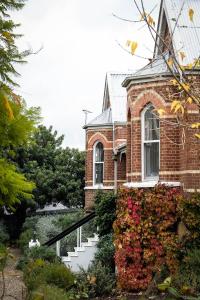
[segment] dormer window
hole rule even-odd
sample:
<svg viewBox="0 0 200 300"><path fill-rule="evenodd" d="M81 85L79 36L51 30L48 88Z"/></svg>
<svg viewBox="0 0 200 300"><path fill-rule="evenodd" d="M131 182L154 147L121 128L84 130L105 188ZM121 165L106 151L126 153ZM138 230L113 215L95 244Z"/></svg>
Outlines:
<svg viewBox="0 0 200 300"><path fill-rule="evenodd" d="M150 103L144 110L142 116L142 153L143 157L142 162L143 176L143 180L157 180L159 175L159 161L160 143L159 120L154 110L154 108Z"/></svg>
<svg viewBox="0 0 200 300"><path fill-rule="evenodd" d="M101 142L97 142L95 146L94 147L94 160L93 173L93 177L94 185L102 185L103 183L104 164L104 151L103 144Z"/></svg>

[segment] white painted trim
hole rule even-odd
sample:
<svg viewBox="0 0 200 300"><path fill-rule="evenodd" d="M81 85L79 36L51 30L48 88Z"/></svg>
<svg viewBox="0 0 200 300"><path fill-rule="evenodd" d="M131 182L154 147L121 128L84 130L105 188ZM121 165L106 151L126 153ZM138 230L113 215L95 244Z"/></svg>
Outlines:
<svg viewBox="0 0 200 300"><path fill-rule="evenodd" d="M95 174L96 174L95 166L96 160L95 162L96 147L98 143L101 143L103 147L103 153L104 151L104 146L102 142L98 140L94 143L93 148L93 184L96 185L95 182L96 184ZM99 163L103 164L103 181L104 179L104 161L102 162L96 162ZM99 184L96 186L103 185L103 182L102 184Z"/></svg>
<svg viewBox="0 0 200 300"><path fill-rule="evenodd" d="M130 182L123 184L125 187L130 188L147 188L154 187L156 184L161 183L159 184L164 184L168 186L176 187L177 186L181 186L181 183L180 182L176 182L160 181L152 181L154 180L150 181L136 182Z"/></svg>
<svg viewBox="0 0 200 300"><path fill-rule="evenodd" d="M145 132L145 114L146 112L151 106L154 107L152 103L150 103L144 108L141 114L141 159L142 181L156 181L158 180L158 176L156 177L148 177L148 178L144 176L144 148L145 138L144 140ZM154 140L152 141L150 140L147 142L152 143L159 143L159 169L160 167L160 139L158 140ZM160 138L160 133L159 136Z"/></svg>
<svg viewBox="0 0 200 300"><path fill-rule="evenodd" d="M177 175L192 174L200 174L200 170L184 170L180 171L161 171L160 170L159 175Z"/></svg>
<svg viewBox="0 0 200 300"><path fill-rule="evenodd" d="M114 186L102 186L98 185L100 186L88 186L83 189L85 190L113 190L114 188Z"/></svg>
<svg viewBox="0 0 200 300"><path fill-rule="evenodd" d="M134 172L130 173L126 173L126 176L130 177L131 176L141 176L142 173L140 172Z"/></svg>
<svg viewBox="0 0 200 300"><path fill-rule="evenodd" d="M196 192L200 192L200 189L184 189L184 191L192 193Z"/></svg>

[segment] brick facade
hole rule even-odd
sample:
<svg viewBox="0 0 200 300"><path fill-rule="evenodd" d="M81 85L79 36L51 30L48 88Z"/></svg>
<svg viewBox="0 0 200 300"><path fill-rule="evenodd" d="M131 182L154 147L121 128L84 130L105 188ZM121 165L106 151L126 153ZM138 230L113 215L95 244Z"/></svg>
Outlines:
<svg viewBox="0 0 200 300"><path fill-rule="evenodd" d="M200 141L194 135L194 129L186 129L185 134L186 144L182 143L182 128L173 125L176 120L170 109L169 94L173 93L174 86L170 82L170 78L162 79L156 78L155 81L139 83L130 82L127 88L127 119L126 124L113 124L108 126L104 125L98 127L92 126L86 128L86 174L85 199L85 206L86 210L90 210L94 204L94 197L99 187L105 191L111 191L127 182L132 183L142 183L142 150L141 117L143 109L151 102L155 109L163 108L166 112L160 119L160 158L159 181L181 184L187 191L200 190ZM102 142L104 149L104 166L103 185L95 187L93 176L93 152L94 146L97 141ZM193 123L200 122L199 115L199 111L196 106L192 106L188 115L188 120ZM120 145L126 145L126 151L121 153L120 149ZM116 162L117 174L115 179L115 160ZM199 78L196 78L198 84Z"/></svg>

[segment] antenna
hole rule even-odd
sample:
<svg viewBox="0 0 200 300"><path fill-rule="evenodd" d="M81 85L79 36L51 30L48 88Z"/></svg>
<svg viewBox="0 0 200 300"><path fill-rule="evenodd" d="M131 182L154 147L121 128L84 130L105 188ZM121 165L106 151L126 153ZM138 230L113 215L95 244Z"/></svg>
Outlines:
<svg viewBox="0 0 200 300"><path fill-rule="evenodd" d="M87 123L87 117L89 113L93 113L92 112L86 109L84 109L82 110L85 115L85 126Z"/></svg>

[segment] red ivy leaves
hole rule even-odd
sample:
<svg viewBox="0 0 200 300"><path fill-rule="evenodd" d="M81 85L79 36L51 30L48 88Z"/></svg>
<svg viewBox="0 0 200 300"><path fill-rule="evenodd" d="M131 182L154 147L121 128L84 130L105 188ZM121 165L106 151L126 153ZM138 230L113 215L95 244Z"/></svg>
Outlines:
<svg viewBox="0 0 200 300"><path fill-rule="evenodd" d="M177 235L173 230L173 225L177 222L176 209L176 200L181 191L176 188L168 188L162 185L158 185L152 189L145 189L122 190L118 201L117 212L117 218L113 226L115 234L115 248L116 246L115 260L117 268L118 286L123 289L128 290L137 290L146 289L151 280L154 273L161 268L162 264L166 263L171 271L176 270L177 262L175 253L178 243Z"/></svg>

